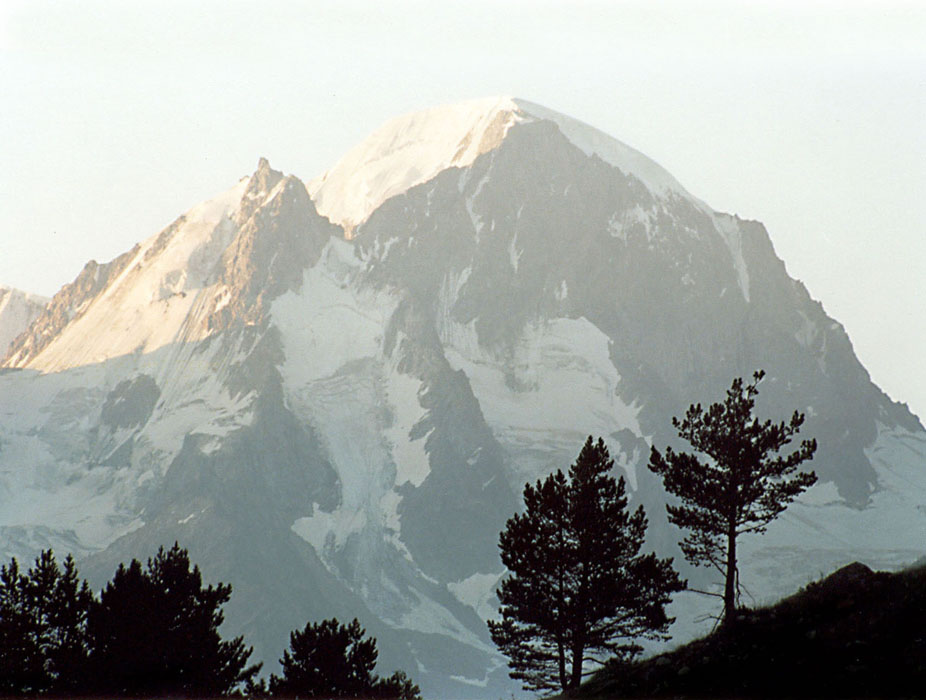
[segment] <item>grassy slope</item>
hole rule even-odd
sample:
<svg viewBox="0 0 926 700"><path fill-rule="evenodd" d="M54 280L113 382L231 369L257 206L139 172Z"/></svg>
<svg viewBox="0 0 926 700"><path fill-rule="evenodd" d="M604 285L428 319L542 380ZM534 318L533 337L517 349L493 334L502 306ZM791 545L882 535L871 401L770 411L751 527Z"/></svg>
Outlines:
<svg viewBox="0 0 926 700"><path fill-rule="evenodd" d="M741 612L736 623L669 653L629 665L606 667L581 688L577 696L592 698L647 697L926 697L926 565L895 574L875 572L856 562L771 607Z"/></svg>

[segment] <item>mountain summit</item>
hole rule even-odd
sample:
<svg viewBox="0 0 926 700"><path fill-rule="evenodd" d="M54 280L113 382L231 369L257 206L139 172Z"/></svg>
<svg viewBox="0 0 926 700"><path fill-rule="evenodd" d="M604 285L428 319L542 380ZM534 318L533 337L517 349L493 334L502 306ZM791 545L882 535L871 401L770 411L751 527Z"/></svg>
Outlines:
<svg viewBox="0 0 926 700"><path fill-rule="evenodd" d="M781 418L797 407L808 416L802 433L821 445L811 466L821 480L763 536L742 541L741 578L759 600L789 593L819 573L860 559L873 568L895 568L921 556L926 496L926 433L916 417L873 385L843 329L786 271L762 224L711 210L648 158L584 124L527 102L503 97L428 110L387 123L309 186L261 161L254 174L107 264L90 263L10 345L0 383L0 554L28 559L44 546L81 556L82 572L103 583L121 560L150 556L162 544L180 541L210 579L232 582L235 592L227 609L229 633L244 634L268 664L278 659L290 632L310 620L357 617L378 640L383 668L406 668L431 695L499 697L512 688L486 630L502 568L497 551L498 532L519 504L522 486L572 462L588 434L601 435L651 521L650 545L678 560L677 533L664 519L665 492L645 467L651 445L675 444L671 421L692 403L718 400L732 377L766 369L758 415ZM676 638L692 637L705 602L684 596L676 603ZM713 585L708 573L685 572L701 588Z"/></svg>
<svg viewBox="0 0 926 700"><path fill-rule="evenodd" d="M676 180L658 165L642 154L587 124L527 101L509 97L494 97L441 106L392 119L347 153L332 169L310 182L308 187L321 213L351 231L384 201L432 178L441 171L451 167L466 168L478 157L498 147L512 126L538 121L552 121L570 141L588 155L593 153L606 162L641 180L655 193L671 192L690 197Z"/></svg>

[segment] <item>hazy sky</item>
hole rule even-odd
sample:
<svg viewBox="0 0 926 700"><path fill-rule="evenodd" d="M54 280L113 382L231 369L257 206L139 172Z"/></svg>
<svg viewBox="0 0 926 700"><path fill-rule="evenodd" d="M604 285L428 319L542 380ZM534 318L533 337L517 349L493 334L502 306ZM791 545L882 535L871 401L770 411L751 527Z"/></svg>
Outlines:
<svg viewBox="0 0 926 700"><path fill-rule="evenodd" d="M690 2L323 2L61 2L0 0L0 283L51 295L90 259L109 260L162 228L188 207L231 186L265 155L276 168L310 180L386 119L427 106L496 94L523 97L591 123L652 157L713 208L764 222L785 265L846 329L873 379L893 397L926 415L926 3Z"/></svg>

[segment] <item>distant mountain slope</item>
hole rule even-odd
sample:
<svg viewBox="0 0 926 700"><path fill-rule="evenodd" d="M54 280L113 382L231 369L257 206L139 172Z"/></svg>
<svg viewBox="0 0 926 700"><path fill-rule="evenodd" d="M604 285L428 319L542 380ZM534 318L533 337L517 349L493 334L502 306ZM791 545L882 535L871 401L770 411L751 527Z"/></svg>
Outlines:
<svg viewBox="0 0 926 700"><path fill-rule="evenodd" d="M863 564L853 563L771 607L745 611L732 628L724 628L672 652L632 664L605 669L581 687L574 697L600 698L803 697L813 698L920 697L926 684L926 565L899 573L873 572Z"/></svg>
<svg viewBox="0 0 926 700"><path fill-rule="evenodd" d="M31 323L42 311L50 299L8 287L0 286L0 357L4 356L13 340L28 327Z"/></svg>
<svg viewBox="0 0 926 700"><path fill-rule="evenodd" d="M843 329L786 271L762 225L713 211L643 155L587 125L521 100L493 98L401 117L384 126L309 187L260 161L253 175L189 212L108 264L89 263L11 345L0 381L0 555L28 558L47 545L83 556L82 572L103 583L119 562L179 539L210 578L234 584L228 631L245 634L271 667L287 643L288 632L313 618L356 616L379 639L383 669L406 668L431 696L499 697L512 687L484 626L503 570L497 554L497 533L518 506L523 485L573 461L587 434L602 435L651 520L650 545L677 557L678 532L665 521L663 488L645 468L650 446L675 442L670 420L692 402L717 400L734 377L766 369L758 413L783 419L796 409L808 413L804 433L821 443L812 466L822 479L762 537L742 541L741 577L757 600L780 596L828 569L859 559L879 568L897 568L921 556L926 518L926 433L916 417L873 385ZM683 595L676 605L676 635L694 637L703 602ZM702 587L713 584L701 569L685 572Z"/></svg>

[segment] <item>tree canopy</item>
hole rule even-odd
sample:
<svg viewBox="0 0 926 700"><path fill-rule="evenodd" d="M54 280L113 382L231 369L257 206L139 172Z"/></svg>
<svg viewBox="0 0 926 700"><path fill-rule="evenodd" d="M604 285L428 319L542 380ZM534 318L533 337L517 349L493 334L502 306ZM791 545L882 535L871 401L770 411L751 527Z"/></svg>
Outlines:
<svg viewBox="0 0 926 700"><path fill-rule="evenodd" d="M334 618L317 623L307 623L304 629L291 632L290 648L284 652L281 660L282 676L272 675L269 682L270 695L291 698L391 698L397 700L420 700L420 689L411 682L403 672L398 671L388 678L380 678L374 672L378 654L375 638L364 638L365 632L356 618L346 626L341 624Z"/></svg>
<svg viewBox="0 0 926 700"><path fill-rule="evenodd" d="M51 550L43 551L28 572L22 573L15 558L0 568L0 695L148 697L157 695L214 696L231 694L239 685L253 678L260 668L246 663L251 651L240 638L223 642L217 630L223 619L221 607L230 598L231 586L223 585L203 587L198 567L191 568L187 552L175 544L171 550L160 549L145 570L137 560L122 566L96 600L85 581L79 579L73 558L69 554L61 570Z"/></svg>
<svg viewBox="0 0 926 700"><path fill-rule="evenodd" d="M79 692L85 679L84 673L87 659L87 637L86 622L92 596L86 583L79 581L73 557L67 556L62 571L50 549L42 552L28 572L22 573L15 558L0 569L0 694L33 694L50 693L61 696Z"/></svg>
<svg viewBox="0 0 926 700"><path fill-rule="evenodd" d="M761 370L754 373L752 383L745 384L743 378L734 379L723 403L714 403L705 411L700 404L690 406L683 420L672 418L677 434L708 459L702 461L695 455L666 448L664 455L652 447L649 469L661 477L667 491L680 499L680 505L666 505L670 522L689 531L680 545L686 559L696 566L709 565L724 575L724 620L733 620L738 595L737 538L745 533L761 533L797 496L817 481L814 472L798 472L799 465L812 458L816 448L816 440L804 440L797 449L787 454L779 454L799 431L805 416L795 411L788 422L761 421L753 415L758 386L765 374Z"/></svg>
<svg viewBox="0 0 926 700"><path fill-rule="evenodd" d="M501 620L488 622L494 642L509 659L511 677L521 681L525 688L536 690L566 690L579 686L587 666L606 662L601 653L628 660L641 651L637 638L662 638L672 620L664 612L672 594L685 586L672 567L672 559L659 559L653 554L640 554L648 523L642 506L630 513L624 479L615 480L610 474L614 466L604 442L589 437L567 475L560 470L524 489L525 511L510 518L500 536L501 559L509 571L498 592Z"/></svg>
<svg viewBox="0 0 926 700"><path fill-rule="evenodd" d="M259 672L259 665L246 666L252 649L244 647L243 637L224 642L217 631L224 618L221 606L230 599L231 586L223 584L204 586L198 565L191 569L188 553L176 544L169 550L160 549L144 571L139 561L133 559L129 566L120 565L113 579L101 593L99 602L92 606L88 624L91 641L90 667L102 694L149 696L156 695L217 696L226 694Z"/></svg>
<svg viewBox="0 0 926 700"><path fill-rule="evenodd" d="M169 551L161 547L145 568L137 559L122 565L96 599L85 581L80 581L71 555L60 570L51 550L43 551L28 572L22 572L16 559L0 568L0 696L213 697L238 694L242 687L249 697L332 698L336 697L420 700L420 689L400 670L383 679L374 673L377 657L376 639L367 638L357 619L345 626L334 619L309 624L302 630L291 633L291 645L281 660L283 675L257 680L261 664L246 665L252 652L240 637L225 642L218 633L224 618L222 607L231 597L231 585L204 586L198 566L191 566L188 552L176 543Z"/></svg>

